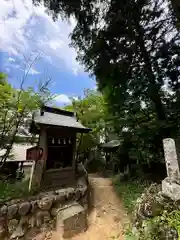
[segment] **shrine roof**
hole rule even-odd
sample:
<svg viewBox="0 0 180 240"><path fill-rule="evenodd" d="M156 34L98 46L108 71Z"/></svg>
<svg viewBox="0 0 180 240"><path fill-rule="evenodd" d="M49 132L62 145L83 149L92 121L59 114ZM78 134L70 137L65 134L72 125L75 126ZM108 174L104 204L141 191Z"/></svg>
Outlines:
<svg viewBox="0 0 180 240"><path fill-rule="evenodd" d="M75 114L72 112L56 108L48 107L49 106L44 106L42 110L41 108L41 111L35 112L33 116L33 122L38 125L46 125L59 127L63 127L72 128L77 130L77 132L89 132L91 129L84 127L81 123L77 121Z"/></svg>

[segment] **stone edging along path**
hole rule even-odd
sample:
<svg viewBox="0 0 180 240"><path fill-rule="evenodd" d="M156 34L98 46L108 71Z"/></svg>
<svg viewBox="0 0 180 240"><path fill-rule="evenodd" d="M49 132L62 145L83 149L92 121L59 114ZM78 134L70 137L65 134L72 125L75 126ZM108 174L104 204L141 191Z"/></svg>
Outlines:
<svg viewBox="0 0 180 240"><path fill-rule="evenodd" d="M55 228L56 224L56 218L57 212L61 209L68 207L71 202L76 201L86 208L87 208L88 198L88 187L83 179L79 179L79 180L76 186L47 192L43 192L35 196L30 197L26 199L19 199L13 200L6 202L1 201L0 206L0 240L23 239L32 239L32 235L41 231L45 231L50 230Z"/></svg>

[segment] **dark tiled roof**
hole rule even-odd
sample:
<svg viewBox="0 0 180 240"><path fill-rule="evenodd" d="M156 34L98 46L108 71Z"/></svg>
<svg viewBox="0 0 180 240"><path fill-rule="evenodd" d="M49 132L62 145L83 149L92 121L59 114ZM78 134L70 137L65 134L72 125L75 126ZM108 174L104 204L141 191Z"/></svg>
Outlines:
<svg viewBox="0 0 180 240"><path fill-rule="evenodd" d="M74 112L69 111L62 109L56 108L54 107L44 106L41 111L44 112L50 112L51 113L63 115L72 117L75 116Z"/></svg>
<svg viewBox="0 0 180 240"><path fill-rule="evenodd" d="M74 113L63 110L56 109L48 107L48 109L44 109L43 111L35 113L33 119L36 124L40 125L49 125L63 127L73 128L78 130L81 132L89 132L90 130L90 129L85 127L80 123L79 123L74 115Z"/></svg>

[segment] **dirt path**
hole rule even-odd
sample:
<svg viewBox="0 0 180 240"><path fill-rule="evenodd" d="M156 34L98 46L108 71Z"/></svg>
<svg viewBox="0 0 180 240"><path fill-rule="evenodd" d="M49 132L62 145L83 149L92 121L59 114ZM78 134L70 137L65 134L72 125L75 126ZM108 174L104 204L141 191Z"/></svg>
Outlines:
<svg viewBox="0 0 180 240"><path fill-rule="evenodd" d="M127 223L128 220L124 210L121 203L115 193L110 179L91 175L90 177L90 181L94 190L93 195L94 202L93 204L93 208L92 212L89 217L89 226L88 230L84 233L77 236L72 239L75 240L107 240L114 239L123 240L123 223Z"/></svg>
<svg viewBox="0 0 180 240"><path fill-rule="evenodd" d="M100 177L96 175L90 175L89 178L93 190L92 193L92 199L94 199L92 205L92 210L89 216L89 226L87 231L72 238L71 240L112 240L110 239L119 240L123 240L123 224L127 223L128 219L126 214L123 208L122 204L114 191L112 184L110 179ZM51 237L46 239L59 240L59 234L53 233Z"/></svg>

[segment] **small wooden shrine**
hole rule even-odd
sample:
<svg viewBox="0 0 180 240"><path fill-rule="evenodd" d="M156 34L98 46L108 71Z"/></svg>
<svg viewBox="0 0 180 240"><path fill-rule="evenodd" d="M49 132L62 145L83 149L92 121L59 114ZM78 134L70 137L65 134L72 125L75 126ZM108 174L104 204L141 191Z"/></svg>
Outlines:
<svg viewBox="0 0 180 240"><path fill-rule="evenodd" d="M75 157L76 147L76 137L77 133L88 133L91 129L86 128L79 123L76 118L74 113L72 112L46 106L45 106L38 112L34 113L33 118L30 129L30 132L34 134L39 134L39 142L38 146L31 148L27 150L27 160L35 160L34 169L31 178L31 186L37 188L41 188L45 189L47 188L63 186L75 183L76 177L76 161Z"/></svg>

